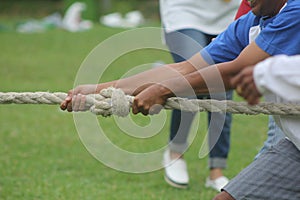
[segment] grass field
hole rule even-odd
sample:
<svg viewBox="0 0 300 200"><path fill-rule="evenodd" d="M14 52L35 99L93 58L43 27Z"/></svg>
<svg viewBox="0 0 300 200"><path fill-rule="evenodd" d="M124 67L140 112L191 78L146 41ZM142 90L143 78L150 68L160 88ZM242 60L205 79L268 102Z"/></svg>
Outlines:
<svg viewBox="0 0 300 200"><path fill-rule="evenodd" d="M167 185L163 179L163 170L140 174L134 174L117 171L106 166L91 156L82 143L75 127L72 114L59 111L58 106L36 105L0 105L0 199L42 199L49 200L58 199L62 200L79 199L85 200L92 199L174 199L210 199L217 193L204 187L205 178L208 174L207 163L207 158L199 159L198 154L206 130L206 117L205 113L200 113L201 125L191 146L185 155L191 179L189 188L185 190L175 189ZM13 32L0 32L1 51L0 56L0 92L15 91L19 92L28 91L61 91L66 92L73 87L75 77L81 63L87 55L97 44L122 30L103 27L97 25L91 31L78 33L71 33L60 30L53 30L39 34L21 34ZM227 169L225 173L230 179L251 162L265 139L267 127L267 117L262 115L256 116L234 115L232 127L231 148ZM167 119L165 125L156 136L148 140L132 138L125 134L116 126L113 118L98 117L99 122L110 138L116 145L136 152L147 151L163 146L167 142L169 124ZM146 50L127 55L112 63L102 80L111 80L121 76L135 65L162 60L166 62L171 62L170 56L165 52ZM149 122L149 118L141 115L131 117L140 126L146 126ZM235 100L239 100L235 95Z"/></svg>

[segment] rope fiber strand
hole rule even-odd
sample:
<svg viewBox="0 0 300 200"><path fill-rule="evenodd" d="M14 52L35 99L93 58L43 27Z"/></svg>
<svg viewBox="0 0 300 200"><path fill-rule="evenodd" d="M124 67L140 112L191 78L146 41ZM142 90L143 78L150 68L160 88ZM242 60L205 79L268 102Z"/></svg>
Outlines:
<svg viewBox="0 0 300 200"><path fill-rule="evenodd" d="M166 109L178 109L183 111L196 112L202 112L206 111L213 112L229 112L235 114L239 114L256 115L260 114L273 115L300 115L300 105L296 104L288 104L263 102L253 106L248 105L246 102L237 102L225 100L221 101L215 100L206 100L190 99L175 97L173 97L168 99L164 107ZM91 94L86 96L86 109L97 115L101 115L105 117L112 115L124 117L129 114L131 105L134 99L134 96L125 95L122 90L113 88L108 88L101 91L100 94ZM0 104L48 104L52 105L59 104L66 98L67 94L60 92L51 93L49 92L25 92L21 93L15 92L8 92L6 93L0 92Z"/></svg>

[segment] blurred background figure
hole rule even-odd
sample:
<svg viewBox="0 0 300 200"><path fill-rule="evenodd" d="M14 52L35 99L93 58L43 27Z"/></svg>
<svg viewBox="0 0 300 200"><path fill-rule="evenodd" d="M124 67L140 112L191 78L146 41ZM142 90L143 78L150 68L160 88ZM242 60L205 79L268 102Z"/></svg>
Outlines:
<svg viewBox="0 0 300 200"><path fill-rule="evenodd" d="M82 16L82 12L86 9L86 4L81 2L75 2L68 8L66 12L62 22L63 28L69 31L73 32L87 30L91 28L93 24L92 21L88 20L83 20L81 14Z"/></svg>
<svg viewBox="0 0 300 200"><path fill-rule="evenodd" d="M227 27L234 19L241 0L213 0L209 1L203 0L160 0L160 12L162 24L164 28L164 33L165 41L175 62L180 62L186 60L210 43L210 41L227 28ZM175 187L182 188L186 188L189 182L189 178L186 161L184 160L183 155L189 145L187 140L192 122L196 114L186 112L182 112L175 109L172 113L169 143L169 146L164 155L163 161L165 168L165 178L166 182ZM209 161L208 165L210 170L209 176L207 177L205 185L219 191L223 186L227 184L228 180L223 174L222 170L227 167L227 159L230 146L230 142L231 114L208 113L208 119ZM232 91L214 95L213 98L219 100L232 99ZM196 97L201 99L208 98L212 98L208 95ZM214 120L210 120L213 114Z"/></svg>

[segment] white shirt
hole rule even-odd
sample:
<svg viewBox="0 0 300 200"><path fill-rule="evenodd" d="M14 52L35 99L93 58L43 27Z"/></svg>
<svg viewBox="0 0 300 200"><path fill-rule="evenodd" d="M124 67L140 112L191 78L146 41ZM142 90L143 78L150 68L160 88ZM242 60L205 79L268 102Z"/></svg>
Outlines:
<svg viewBox="0 0 300 200"><path fill-rule="evenodd" d="M186 29L189 28L199 30L205 33L213 35L217 35L226 29L229 24L233 21L241 1L242 0L160 0L160 10L161 20L164 27L167 33L170 32L182 29Z"/></svg>
<svg viewBox="0 0 300 200"><path fill-rule="evenodd" d="M300 55L294 56L290 56L280 55L268 59L256 65L254 69L254 77L255 83L258 89L265 97L266 101L281 103L291 103L300 104ZM300 116L274 116L275 121L285 134L297 147L300 151Z"/></svg>

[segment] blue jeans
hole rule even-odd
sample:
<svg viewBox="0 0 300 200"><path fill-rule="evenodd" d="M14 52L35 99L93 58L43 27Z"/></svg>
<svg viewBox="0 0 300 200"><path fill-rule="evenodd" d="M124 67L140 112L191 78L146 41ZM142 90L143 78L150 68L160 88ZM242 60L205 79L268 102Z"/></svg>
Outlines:
<svg viewBox="0 0 300 200"><path fill-rule="evenodd" d="M210 152L209 153L209 168L226 168L227 164L226 162L230 146L230 133L232 117L229 113L224 114L220 113L208 113L208 128L209 126L208 135ZM216 37L216 35L209 35L194 29L183 29L176 32L165 33L165 39L168 47L175 62L180 62L188 59L210 43L212 39ZM172 113L170 133L170 141L169 148L173 151L180 153L183 153L187 149L188 145L187 140L191 125L194 118L195 114L188 112L182 112L179 110L174 110ZM227 99L232 99L232 90L226 93L214 94L214 99L222 100ZM196 97L200 99L210 98L210 95L202 95Z"/></svg>
<svg viewBox="0 0 300 200"><path fill-rule="evenodd" d="M285 136L281 129L277 126L272 116L269 116L269 122L268 126L267 139L264 143L264 145L256 156L255 159L256 159L262 154L269 150L281 140L285 138Z"/></svg>

